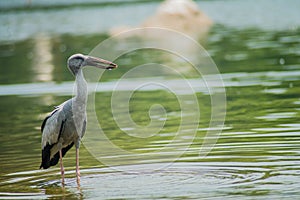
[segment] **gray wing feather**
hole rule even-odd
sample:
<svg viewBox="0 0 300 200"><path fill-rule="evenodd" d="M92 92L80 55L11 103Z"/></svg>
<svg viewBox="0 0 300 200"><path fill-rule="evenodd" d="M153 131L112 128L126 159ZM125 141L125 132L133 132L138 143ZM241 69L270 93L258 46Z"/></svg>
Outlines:
<svg viewBox="0 0 300 200"><path fill-rule="evenodd" d="M42 144L42 150L48 143L49 145L57 143L59 136L60 131L62 124L65 120L65 115L62 108L63 108L63 104L59 106L44 120L44 121L42 125L42 141L41 146Z"/></svg>

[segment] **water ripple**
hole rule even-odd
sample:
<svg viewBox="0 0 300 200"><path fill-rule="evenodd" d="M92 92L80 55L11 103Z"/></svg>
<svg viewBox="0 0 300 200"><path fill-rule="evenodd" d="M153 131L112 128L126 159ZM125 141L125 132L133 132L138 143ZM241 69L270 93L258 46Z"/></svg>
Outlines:
<svg viewBox="0 0 300 200"><path fill-rule="evenodd" d="M291 169L287 169L286 174L283 170L279 174L266 166L256 163L238 163L232 162L228 163L210 162L180 162L176 163L169 163L145 164L129 166L120 166L121 171L117 171L112 168L96 168L82 169L81 188L86 198L90 198L95 197L100 198L104 198L108 197L113 198L157 198L167 196L171 198L182 195L184 193L188 193L190 197L200 198L205 197L215 197L218 192L229 195L230 191L234 190L242 192L243 188L256 188L263 184L271 190L277 187L276 182L283 180L290 183L293 188L297 178L289 179L285 179L291 176ZM50 191L53 190L57 191L60 187L60 176L56 169L44 174L39 172L39 170L27 171L6 175L11 178L9 182L12 186L21 182L38 191L34 193L0 193L0 198L12 198L19 199L50 198L51 192L45 195L44 190ZM75 171L67 168L66 189L69 195L78 195L75 177L70 177ZM298 179L300 169L296 167L293 171L298 173ZM132 170L129 172L125 172L128 167ZM150 174L149 169L154 170ZM285 191L291 191L287 187ZM55 197L59 196L56 191Z"/></svg>

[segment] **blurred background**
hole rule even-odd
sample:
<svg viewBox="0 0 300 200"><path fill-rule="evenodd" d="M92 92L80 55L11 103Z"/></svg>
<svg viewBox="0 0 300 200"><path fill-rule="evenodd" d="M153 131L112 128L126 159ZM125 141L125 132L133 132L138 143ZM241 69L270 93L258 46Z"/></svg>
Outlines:
<svg viewBox="0 0 300 200"><path fill-rule="evenodd" d="M65 197L78 199L99 197L104 199L113 198L137 198L154 199L159 198L198 199L204 197L215 199L222 197L252 199L281 198L296 198L300 196L300 125L299 121L300 87L300 1L296 0L172 0L165 1L155 0L49 0L1 0L0 5L0 179L0 198L47 198L52 199ZM60 186L59 168L55 168L45 171L38 170L40 159L40 126L44 117L56 105L71 97L74 77L70 74L66 66L66 61L69 56L78 52L89 54L101 41L132 28L154 26L173 29L187 35L200 43L212 58L222 75L227 95L227 116L221 135L212 152L204 159L198 159L199 148L208 129L210 114L210 95L204 92L197 92L201 114L201 121L192 145L182 155L171 168L152 174L128 174L114 171L95 160L83 147L81 153L82 177L82 191L78 193L74 179L74 151L69 152L65 160L68 180L66 191L62 192ZM98 118L102 121L101 126L112 142L125 149L141 155L150 154L163 147L175 137L180 119L180 106L174 94L164 90L136 92L133 96L130 107L133 120L140 125L147 125L151 119L148 114L149 108L155 103L163 105L168 115L167 119L162 116L153 116L158 120L166 120L165 126L158 135L145 139L128 137L115 123L110 108L110 90L95 94L99 100L96 106ZM114 61L121 67L116 70L105 72L100 81L109 84L137 65L154 62L169 63L160 52L135 51ZM195 78L192 71L183 73L185 78ZM168 161L152 160L150 164ZM146 74L152 79L153 74Z"/></svg>
<svg viewBox="0 0 300 200"><path fill-rule="evenodd" d="M273 1L263 0L258 2L233 0L225 1L218 0L212 1L195 1L201 13L207 16L201 16L207 23L192 21L193 14L188 13L190 7L185 7L179 4L172 5L172 0L169 6L173 9L173 13L166 17L166 22L158 22L165 16L155 18L158 9L162 1L135 0L119 1L64 1L54 1L14 0L0 2L1 17L0 43L1 47L1 62L2 66L0 80L1 84L22 83L37 81L61 81L72 80L65 67L65 61L68 56L76 52L88 53L100 42L109 36L131 27L160 26L174 29L190 35L199 33L203 30L209 31L209 35L201 43L213 58L221 72L244 71L262 71L274 69L274 64L285 63L276 67L276 71L287 65L297 64L296 55L300 50L296 48L298 39L292 39L297 36L299 28L298 1L294 0L284 1L279 0ZM183 28L177 28L178 24L173 24L174 18L182 24ZM200 27L190 32L194 33L189 34L189 27ZM21 77L15 71L23 72ZM281 45L288 45L287 50ZM251 67L246 66L254 62ZM167 13L168 9L162 10Z"/></svg>

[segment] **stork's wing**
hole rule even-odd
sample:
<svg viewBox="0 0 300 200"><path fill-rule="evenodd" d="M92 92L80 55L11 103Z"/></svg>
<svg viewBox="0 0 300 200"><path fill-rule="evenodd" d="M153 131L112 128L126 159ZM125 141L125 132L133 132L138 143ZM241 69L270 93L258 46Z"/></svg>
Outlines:
<svg viewBox="0 0 300 200"><path fill-rule="evenodd" d="M41 128L42 132L42 150L47 144L51 145L58 142L59 135L62 130L64 121L65 121L65 116L60 107L57 107L50 115L46 117L42 124Z"/></svg>

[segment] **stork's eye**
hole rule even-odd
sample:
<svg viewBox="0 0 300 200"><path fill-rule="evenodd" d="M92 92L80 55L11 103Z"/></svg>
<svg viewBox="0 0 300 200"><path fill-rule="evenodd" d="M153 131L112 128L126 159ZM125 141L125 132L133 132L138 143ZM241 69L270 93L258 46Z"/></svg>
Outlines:
<svg viewBox="0 0 300 200"><path fill-rule="evenodd" d="M78 57L76 58L75 58L70 61L70 65L78 67L80 67L84 61L82 58Z"/></svg>

